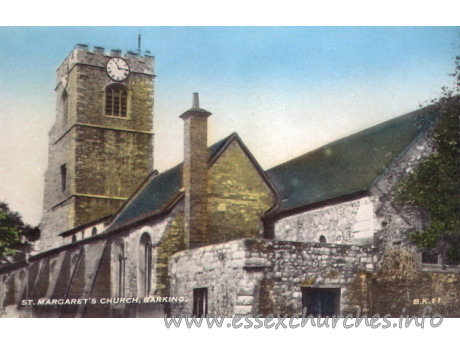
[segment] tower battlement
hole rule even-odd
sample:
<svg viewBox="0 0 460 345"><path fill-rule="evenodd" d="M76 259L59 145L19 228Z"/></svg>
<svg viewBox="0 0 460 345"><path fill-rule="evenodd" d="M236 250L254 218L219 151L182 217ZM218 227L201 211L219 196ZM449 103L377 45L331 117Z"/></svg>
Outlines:
<svg viewBox="0 0 460 345"><path fill-rule="evenodd" d="M78 64L82 64L101 68L105 68L107 63L110 58L119 57L127 61L130 67L130 72L135 73L148 75L154 77L154 63L155 59L149 50L145 50L143 55L136 51L129 50L124 53L121 49L113 49L106 51L105 47L95 46L91 48L86 44L76 44L72 50L57 69L56 72L56 90L59 86L59 84L63 77L67 74Z"/></svg>

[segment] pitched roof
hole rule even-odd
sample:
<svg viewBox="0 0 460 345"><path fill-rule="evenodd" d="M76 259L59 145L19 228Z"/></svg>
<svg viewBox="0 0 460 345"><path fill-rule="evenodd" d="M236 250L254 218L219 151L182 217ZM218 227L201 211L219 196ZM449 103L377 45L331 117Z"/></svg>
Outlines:
<svg viewBox="0 0 460 345"><path fill-rule="evenodd" d="M157 175L151 174L138 190L112 218L112 222L106 231L110 231L125 225L152 215L152 216L168 210L181 195L182 183L182 163ZM233 132L231 135L217 142L208 148L209 154L209 160L213 161L215 158L231 139L237 135Z"/></svg>
<svg viewBox="0 0 460 345"><path fill-rule="evenodd" d="M432 106L396 118L334 142L267 170L267 174L279 191L281 198L280 205L276 212L285 211L368 190L398 156L402 154L417 137L431 127L438 115Z"/></svg>

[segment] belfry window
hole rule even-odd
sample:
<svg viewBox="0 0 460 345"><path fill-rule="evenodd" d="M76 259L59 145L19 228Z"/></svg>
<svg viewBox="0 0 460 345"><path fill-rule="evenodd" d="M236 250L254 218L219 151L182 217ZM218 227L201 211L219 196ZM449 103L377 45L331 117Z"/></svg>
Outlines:
<svg viewBox="0 0 460 345"><path fill-rule="evenodd" d="M110 85L106 88L105 95L105 114L109 116L123 117L127 117L127 99L128 93L125 87L121 85L117 84L112 84L114 85Z"/></svg>

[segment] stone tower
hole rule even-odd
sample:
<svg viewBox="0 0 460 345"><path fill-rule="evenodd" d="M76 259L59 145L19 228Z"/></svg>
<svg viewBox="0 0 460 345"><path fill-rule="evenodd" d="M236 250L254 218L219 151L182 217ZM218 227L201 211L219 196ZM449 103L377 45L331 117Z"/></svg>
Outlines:
<svg viewBox="0 0 460 345"><path fill-rule="evenodd" d="M45 176L44 207L41 228L40 251L50 249L61 244L59 233L102 218L115 212L153 169L153 105L154 57L147 54L142 55L132 52L124 54L119 50L113 50L107 54L103 48L95 47L91 52L86 45L77 45L57 70L56 103L56 120L49 133L49 151L48 166Z"/></svg>

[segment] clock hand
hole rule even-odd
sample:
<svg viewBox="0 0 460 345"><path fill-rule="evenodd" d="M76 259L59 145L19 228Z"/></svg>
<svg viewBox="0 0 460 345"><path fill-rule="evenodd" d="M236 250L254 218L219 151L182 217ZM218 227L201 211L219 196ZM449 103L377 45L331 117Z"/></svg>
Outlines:
<svg viewBox="0 0 460 345"><path fill-rule="evenodd" d="M117 67L117 69L120 69L120 66L119 66L117 61L115 59L114 61Z"/></svg>

